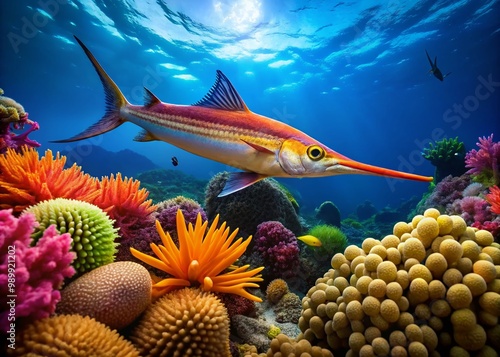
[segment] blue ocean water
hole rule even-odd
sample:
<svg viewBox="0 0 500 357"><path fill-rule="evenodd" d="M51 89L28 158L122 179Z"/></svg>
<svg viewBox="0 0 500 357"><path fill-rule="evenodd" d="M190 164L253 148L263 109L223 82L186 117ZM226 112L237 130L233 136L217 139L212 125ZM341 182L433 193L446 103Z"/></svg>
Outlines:
<svg viewBox="0 0 500 357"><path fill-rule="evenodd" d="M32 119L40 123L41 129L29 136L42 144L41 150L80 150L85 171L85 150L92 144L111 151L130 149L145 156L162 168L180 170L205 180L230 167L195 156L164 142L140 143L132 141L140 128L130 123L96 138L69 144L55 144L48 141L71 137L97 121L104 111L104 94L97 75L73 36L77 36L89 47L132 104L142 104L144 85L163 101L178 104L191 104L201 99L212 86L217 68L225 73L252 111L283 121L305 132L341 154L365 163L430 176L435 168L420 155L430 141L459 136L469 150L475 147L478 137L493 134L496 141L500 140L500 22L500 1L333 1L195 0L191 1L109 0L82 1L48 0L1 2L0 85L6 95L22 103ZM395 207L414 195L421 196L427 189L427 183L349 175L324 178L280 180L296 193L303 210L312 210L325 200L334 201L344 217L368 199L378 208ZM425 50L433 57L444 74L452 72L442 83L431 74ZM179 165L172 167L171 156L178 157Z"/></svg>

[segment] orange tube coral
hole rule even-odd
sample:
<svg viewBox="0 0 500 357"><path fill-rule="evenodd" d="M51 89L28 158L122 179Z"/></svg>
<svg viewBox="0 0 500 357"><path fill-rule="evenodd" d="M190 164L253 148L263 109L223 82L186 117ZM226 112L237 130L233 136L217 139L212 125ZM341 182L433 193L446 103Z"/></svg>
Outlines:
<svg viewBox="0 0 500 357"><path fill-rule="evenodd" d="M91 202L98 192L98 180L82 172L81 167L74 164L71 168L65 169L66 157L57 153L54 158L51 150L47 150L44 157L40 159L37 150L24 146L19 153L9 148L5 154L0 156L0 209L7 209L12 208L15 214L19 214L27 207L44 200L61 197L82 200Z"/></svg>
<svg viewBox="0 0 500 357"><path fill-rule="evenodd" d="M497 186L493 186L491 187L490 188L490 193L489 193L485 196L487 201L490 203L491 207L491 211L497 214L500 214L500 188Z"/></svg>

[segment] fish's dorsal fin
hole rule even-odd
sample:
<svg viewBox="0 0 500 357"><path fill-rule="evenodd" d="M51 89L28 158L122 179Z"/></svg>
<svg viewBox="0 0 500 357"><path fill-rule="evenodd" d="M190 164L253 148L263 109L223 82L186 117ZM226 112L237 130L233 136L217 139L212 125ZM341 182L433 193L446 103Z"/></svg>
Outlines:
<svg viewBox="0 0 500 357"><path fill-rule="evenodd" d="M437 68L437 57L436 55L434 62L434 67Z"/></svg>
<svg viewBox="0 0 500 357"><path fill-rule="evenodd" d="M145 94L144 92L144 97L145 107L150 107L155 105L161 103L160 99L153 94L150 90L145 87L144 86Z"/></svg>
<svg viewBox="0 0 500 357"><path fill-rule="evenodd" d="M219 70L216 71L216 81L207 94L199 101L192 105L197 106L232 111L242 111L249 112L248 108L240 96L227 77Z"/></svg>

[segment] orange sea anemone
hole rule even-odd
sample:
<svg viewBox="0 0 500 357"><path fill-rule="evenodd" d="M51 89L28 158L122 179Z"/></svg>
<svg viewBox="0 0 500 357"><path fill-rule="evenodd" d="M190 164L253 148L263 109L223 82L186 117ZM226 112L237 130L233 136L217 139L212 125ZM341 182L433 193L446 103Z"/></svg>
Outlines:
<svg viewBox="0 0 500 357"><path fill-rule="evenodd" d="M199 213L194 228L192 224L186 225L182 211L178 210L176 216L177 232L179 240L179 249L174 243L169 233L164 232L159 222L156 220L156 227L162 241L163 245L151 244L151 248L159 259L150 256L131 248L131 252L135 257L156 268L166 272L172 276L153 285L153 296L160 296L177 288L199 284L202 290L236 294L257 302L262 302L260 298L249 293L243 288L248 287L259 287L256 283L264 280L256 275L264 268L261 267L248 271L249 265L238 267L223 274L219 274L229 267L244 253L251 240L251 236L244 241L240 238L234 241L238 232L238 228L230 234L225 222L217 229L219 218L218 214L207 231L208 221L203 222Z"/></svg>
<svg viewBox="0 0 500 357"><path fill-rule="evenodd" d="M55 158L51 150L47 150L44 157L39 160L39 154L35 149L23 146L20 152L9 148L5 154L0 156L0 209L7 209L12 208L14 213L19 213L29 206L45 200L56 198L68 198L81 200L89 202L98 194L98 180L82 172L81 167L74 164L71 168L63 169L67 158L57 153Z"/></svg>
<svg viewBox="0 0 500 357"><path fill-rule="evenodd" d="M99 207L109 215L111 219L115 220L115 226L120 228L119 234L126 235L131 226L148 218L151 213L156 210L156 206L152 204L152 200L147 200L149 193L145 188L139 189L140 181L125 177L124 180L119 172L115 178L112 174L109 178L105 176L99 184L99 194L90 202Z"/></svg>
<svg viewBox="0 0 500 357"><path fill-rule="evenodd" d="M500 214L500 188L497 186L493 186L489 188L490 192L486 196L486 200L490 203L491 207L491 211L497 214Z"/></svg>

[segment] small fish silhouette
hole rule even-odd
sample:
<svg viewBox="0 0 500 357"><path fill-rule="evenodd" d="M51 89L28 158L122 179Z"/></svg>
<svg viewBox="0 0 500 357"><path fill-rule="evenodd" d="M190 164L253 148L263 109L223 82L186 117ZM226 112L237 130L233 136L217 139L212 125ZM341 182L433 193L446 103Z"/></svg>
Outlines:
<svg viewBox="0 0 500 357"><path fill-rule="evenodd" d="M178 160L175 156L173 157L172 158L172 162L173 166L178 166Z"/></svg>
<svg viewBox="0 0 500 357"><path fill-rule="evenodd" d="M446 76L447 78L447 76L452 73L450 72L445 75L443 75L439 68L437 66L437 56L435 57L434 64L432 61L427 51L426 50L426 54L429 62L431 66L431 68L428 73L432 73L438 80L443 81Z"/></svg>

